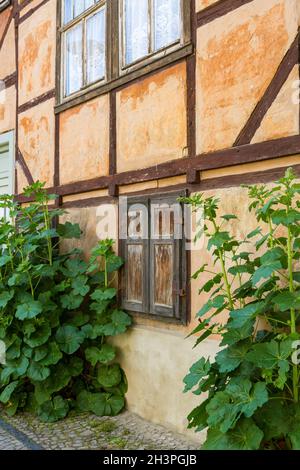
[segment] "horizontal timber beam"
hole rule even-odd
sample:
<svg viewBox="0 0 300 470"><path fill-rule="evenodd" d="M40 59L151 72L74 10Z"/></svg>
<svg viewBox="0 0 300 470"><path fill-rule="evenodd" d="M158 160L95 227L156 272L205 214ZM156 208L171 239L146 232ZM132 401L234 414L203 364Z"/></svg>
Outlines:
<svg viewBox="0 0 300 470"><path fill-rule="evenodd" d="M216 19L221 17L231 12L244 5L253 1L254 0L220 0L215 3L197 13L197 27L200 27L215 20Z"/></svg>
<svg viewBox="0 0 300 470"><path fill-rule="evenodd" d="M300 135L278 139L270 141L221 150L215 152L199 155L193 158L188 157L175 160L144 169L140 169L107 176L101 176L93 179L62 185L57 187L49 188L49 192L53 192L61 196L74 195L102 189L108 189L112 185L121 186L171 177L191 174L191 172L213 170L244 164L265 161L282 157L300 154ZM26 202L29 200L21 195L17 197L20 202Z"/></svg>

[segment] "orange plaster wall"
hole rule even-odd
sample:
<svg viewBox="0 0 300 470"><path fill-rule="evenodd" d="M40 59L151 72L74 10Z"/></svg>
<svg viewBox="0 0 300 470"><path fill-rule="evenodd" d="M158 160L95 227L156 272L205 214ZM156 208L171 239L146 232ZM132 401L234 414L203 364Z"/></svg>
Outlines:
<svg viewBox="0 0 300 470"><path fill-rule="evenodd" d="M15 72L16 68L15 55L15 38L14 21L11 21L10 25L7 32L2 46L0 50L0 80L10 75ZM2 17L1 15L0 20L2 23ZM7 21L6 19L4 26L4 28ZM2 36L0 33L0 39ZM3 11L6 12L6 10Z"/></svg>
<svg viewBox="0 0 300 470"><path fill-rule="evenodd" d="M26 102L54 88L55 84L55 62L56 40L56 2L51 0L40 8L23 23L20 24L19 31L19 104Z"/></svg>
<svg viewBox="0 0 300 470"><path fill-rule="evenodd" d="M260 142L277 138L290 136L298 134L299 128L299 67L297 64L292 71L288 79L282 88L276 99L268 111L263 120L252 141L252 143Z"/></svg>
<svg viewBox="0 0 300 470"><path fill-rule="evenodd" d="M283 57L297 34L298 24L297 0L255 0L248 4L198 29L197 36L197 107L197 153L207 152L232 146L236 138L248 119L273 77Z"/></svg>
<svg viewBox="0 0 300 470"><path fill-rule="evenodd" d="M11 130L15 129L16 111L15 113L16 95L15 87L12 86L0 92L0 134L5 132Z"/></svg>
<svg viewBox="0 0 300 470"><path fill-rule="evenodd" d="M63 112L60 116L60 175L62 184L72 182L93 178L99 176L107 175L109 167L109 95L104 95L89 102L75 107Z"/></svg>
<svg viewBox="0 0 300 470"><path fill-rule="evenodd" d="M11 8L7 8L1 12L0 15L0 38L1 38L7 23L9 17L11 13Z"/></svg>
<svg viewBox="0 0 300 470"><path fill-rule="evenodd" d="M47 186L53 186L54 160L54 114L53 110L54 104L54 98L46 102L42 103L19 115L19 147L28 166L34 180L46 181Z"/></svg>
<svg viewBox="0 0 300 470"><path fill-rule="evenodd" d="M218 1L219 0L196 0L195 7L197 12L206 8L212 5Z"/></svg>
<svg viewBox="0 0 300 470"><path fill-rule="evenodd" d="M120 91L117 95L117 168L119 172L146 167L170 160L182 157L184 150L187 145L186 89L186 63L181 63L131 85Z"/></svg>

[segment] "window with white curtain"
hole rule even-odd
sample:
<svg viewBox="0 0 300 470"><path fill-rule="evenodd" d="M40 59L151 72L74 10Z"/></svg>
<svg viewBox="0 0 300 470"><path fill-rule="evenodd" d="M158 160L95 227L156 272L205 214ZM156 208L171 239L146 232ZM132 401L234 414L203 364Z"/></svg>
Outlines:
<svg viewBox="0 0 300 470"><path fill-rule="evenodd" d="M174 60L192 53L191 34L191 0L58 0L61 5L61 14L58 37L60 52L61 76L58 77L59 91L61 101L71 101L79 95L84 95L86 91L106 85L111 89L118 86L119 81L129 80L135 74L142 75L144 66L158 68L171 59L167 56L174 53Z"/></svg>
<svg viewBox="0 0 300 470"><path fill-rule="evenodd" d="M124 52L123 57L123 66L127 66L161 50L175 45L180 43L182 35L181 0L122 0L123 6L123 48Z"/></svg>
<svg viewBox="0 0 300 470"><path fill-rule="evenodd" d="M64 0L63 4L62 33L63 35L62 42L64 50L63 57L64 78L63 82L64 86L63 95L67 97L93 83L105 79L106 73L106 1L96 0Z"/></svg>

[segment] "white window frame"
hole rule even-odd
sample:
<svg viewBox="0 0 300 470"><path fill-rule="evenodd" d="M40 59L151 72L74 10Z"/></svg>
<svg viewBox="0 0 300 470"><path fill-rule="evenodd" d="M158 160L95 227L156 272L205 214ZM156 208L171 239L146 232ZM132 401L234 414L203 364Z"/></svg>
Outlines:
<svg viewBox="0 0 300 470"><path fill-rule="evenodd" d="M107 4L109 0L100 0L95 4L85 10L75 18L64 25L64 14L65 0L62 0L61 5L61 24L60 33L62 37L61 44L61 76L62 76L60 93L63 99L67 99L81 92L86 89L93 87L93 85L101 83L102 84L107 82L108 55L107 50L108 33L107 29ZM106 27L105 42L105 72L104 77L92 82L87 83L87 68L86 45L86 24L88 19L103 9L105 9L105 23ZM66 49L66 40L67 32L81 23L83 24L82 31L82 84L81 88L67 95L66 92L66 56L67 58Z"/></svg>
<svg viewBox="0 0 300 470"><path fill-rule="evenodd" d="M152 62L156 59L163 57L183 47L187 42L185 37L184 24L184 0L180 1L181 18L180 31L180 38L173 42L157 50L154 50L154 41L155 43L153 23L154 7L154 0L148 0L148 23L149 27L148 44L148 54L138 59L131 63L126 64L126 28L125 24L126 20L125 9L126 0L119 0L119 9L120 13L119 18L119 29L120 33L119 38L120 71L121 74L127 73L141 66L141 64L145 64Z"/></svg>
<svg viewBox="0 0 300 470"><path fill-rule="evenodd" d="M0 135L0 147L8 145L9 151L8 149L9 157L9 166L8 171L10 176L9 179L9 194L13 194L15 193L14 189L15 179L15 162L14 141L14 131L9 131Z"/></svg>

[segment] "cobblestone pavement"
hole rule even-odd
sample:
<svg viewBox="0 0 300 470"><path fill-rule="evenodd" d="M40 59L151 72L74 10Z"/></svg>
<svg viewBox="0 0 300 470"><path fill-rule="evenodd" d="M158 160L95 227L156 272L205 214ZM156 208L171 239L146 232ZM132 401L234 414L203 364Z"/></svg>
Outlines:
<svg viewBox="0 0 300 470"><path fill-rule="evenodd" d="M172 432L160 426L152 424L127 411L116 417L108 418L101 418L87 414L75 415L56 423L43 423L31 415L24 413L11 418L2 415L3 419L33 442L45 449L52 450L95 449L102 450L195 450L199 448L196 442L188 439L184 436ZM20 448L21 443L0 427L0 449Z"/></svg>
<svg viewBox="0 0 300 470"><path fill-rule="evenodd" d="M27 450L28 448L21 442L16 438L12 436L9 432L5 430L0 428L0 450Z"/></svg>

